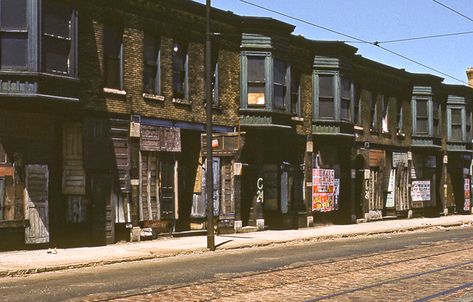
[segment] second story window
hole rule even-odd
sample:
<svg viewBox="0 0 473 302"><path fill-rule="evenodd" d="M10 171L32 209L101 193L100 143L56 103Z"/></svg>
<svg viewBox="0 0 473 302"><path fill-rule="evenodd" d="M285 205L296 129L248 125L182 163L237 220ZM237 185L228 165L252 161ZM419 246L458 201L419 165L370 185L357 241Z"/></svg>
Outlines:
<svg viewBox="0 0 473 302"><path fill-rule="evenodd" d="M381 129L383 133L389 133L389 98L384 96L385 95L381 95L381 114L382 112L381 121L381 125L382 129Z"/></svg>
<svg viewBox="0 0 473 302"><path fill-rule="evenodd" d="M471 110L467 109L466 114L466 139L469 143L471 140L471 136L472 118L472 114Z"/></svg>
<svg viewBox="0 0 473 302"><path fill-rule="evenodd" d="M291 83L291 112L292 114L297 116L301 116L301 110L300 105L301 107L300 96L300 77L301 79L300 73L296 72L292 72Z"/></svg>
<svg viewBox="0 0 473 302"><path fill-rule="evenodd" d="M188 48L187 44L179 41L175 41L173 45L172 54L173 80L173 98L180 99L188 99Z"/></svg>
<svg viewBox="0 0 473 302"><path fill-rule="evenodd" d="M451 108L450 111L450 134L449 139L455 141L461 141L463 140L462 121L462 109L458 108Z"/></svg>
<svg viewBox="0 0 473 302"><path fill-rule="evenodd" d="M402 102L399 98L397 101L396 112L396 119L397 131L401 133L402 131L403 133L403 109Z"/></svg>
<svg viewBox="0 0 473 302"><path fill-rule="evenodd" d="M440 103L434 100L432 104L433 104L433 132L434 136L440 136L441 134L441 126L440 122L441 120L441 110Z"/></svg>
<svg viewBox="0 0 473 302"><path fill-rule="evenodd" d="M341 109L340 116L341 120L348 121L352 120L351 119L351 113L350 115L351 109L351 82L349 79L345 78L341 78Z"/></svg>
<svg viewBox="0 0 473 302"><path fill-rule="evenodd" d="M416 134L427 135L429 134L429 125L428 120L429 122L428 107L428 99L418 98L416 100L416 127L415 132Z"/></svg>
<svg viewBox="0 0 473 302"><path fill-rule="evenodd" d="M143 76L144 84L143 88L145 93L148 93L157 95L161 95L160 68L160 37L145 32L144 37L144 74Z"/></svg>
<svg viewBox="0 0 473 302"><path fill-rule="evenodd" d="M362 100L361 91L360 89L356 89L356 98L354 102L354 123L359 126L363 125L362 124L361 117L361 110Z"/></svg>
<svg viewBox="0 0 473 302"><path fill-rule="evenodd" d="M273 90L274 96L274 104L276 109L280 109L285 110L287 105L286 106L287 98L287 76L288 68L285 62L277 59L274 59L274 86Z"/></svg>
<svg viewBox="0 0 473 302"><path fill-rule="evenodd" d="M249 107L265 107L265 85L266 81L265 74L265 57L261 56L248 56L247 61L247 89L248 93L247 98Z"/></svg>
<svg viewBox="0 0 473 302"><path fill-rule="evenodd" d="M319 78L319 118L324 119L335 119L334 100L334 76L328 75L320 75Z"/></svg>
<svg viewBox="0 0 473 302"><path fill-rule="evenodd" d="M0 0L0 64L2 69L27 69L28 57L28 42L27 19L27 0Z"/></svg>
<svg viewBox="0 0 473 302"><path fill-rule="evenodd" d="M378 126L377 115L377 95L376 93L372 93L370 103L370 130L375 131L376 131Z"/></svg>
<svg viewBox="0 0 473 302"><path fill-rule="evenodd" d="M104 26L104 38L103 36L104 43L104 82L106 88L122 89L123 87L122 83L123 65L123 46L122 39L123 33L122 29L110 26Z"/></svg>
<svg viewBox="0 0 473 302"><path fill-rule="evenodd" d="M72 51L74 48L72 44L73 40L73 30L72 25L73 11L71 7L63 3L52 1L43 1L42 14L42 39L41 43L42 47L42 70L46 72L57 73L67 75L71 75L73 71L72 69L73 53Z"/></svg>

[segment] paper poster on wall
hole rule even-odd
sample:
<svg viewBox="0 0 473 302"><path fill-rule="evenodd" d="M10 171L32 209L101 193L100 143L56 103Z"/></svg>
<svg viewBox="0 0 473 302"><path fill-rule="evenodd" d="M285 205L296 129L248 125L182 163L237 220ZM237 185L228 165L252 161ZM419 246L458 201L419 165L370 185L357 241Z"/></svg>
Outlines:
<svg viewBox="0 0 473 302"><path fill-rule="evenodd" d="M391 169L390 174L388 187L388 191L387 193L385 206L388 208L393 208L395 205L395 183L396 169Z"/></svg>
<svg viewBox="0 0 473 302"><path fill-rule="evenodd" d="M313 190L312 197L312 210L314 211L327 212L335 210L338 210L338 205L339 179L335 179L335 170L331 169L313 169L313 173L312 186Z"/></svg>
<svg viewBox="0 0 473 302"><path fill-rule="evenodd" d="M470 180L469 178L465 178L464 181L464 211L470 211L470 206L471 206L470 202L471 198L470 187Z"/></svg>
<svg viewBox="0 0 473 302"><path fill-rule="evenodd" d="M424 180L420 181L412 181L411 195L412 201L430 201L430 180Z"/></svg>

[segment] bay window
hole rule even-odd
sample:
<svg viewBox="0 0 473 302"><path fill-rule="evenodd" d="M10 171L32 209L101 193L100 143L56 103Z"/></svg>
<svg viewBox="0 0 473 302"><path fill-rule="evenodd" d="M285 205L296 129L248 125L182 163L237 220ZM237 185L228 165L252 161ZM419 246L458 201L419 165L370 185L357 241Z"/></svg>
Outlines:
<svg viewBox="0 0 473 302"><path fill-rule="evenodd" d="M350 121L351 117L350 111L351 105L351 82L349 79L341 77L341 120L348 121Z"/></svg>
<svg viewBox="0 0 473 302"><path fill-rule="evenodd" d="M377 95L376 93L372 93L370 101L370 130L374 131L377 130L378 123L377 114Z"/></svg>
<svg viewBox="0 0 473 302"><path fill-rule="evenodd" d="M463 131L462 122L464 111L464 109L459 107L455 107L453 108L449 108L449 124L450 122L449 129L450 131L449 136L449 140L456 141L462 141L463 139Z"/></svg>
<svg viewBox="0 0 473 302"><path fill-rule="evenodd" d="M300 99L300 73L296 72L293 72L291 76L291 112L292 114L297 116L301 116Z"/></svg>
<svg viewBox="0 0 473 302"><path fill-rule="evenodd" d="M416 134L427 135L429 134L429 123L428 104L429 100L427 99L421 98L417 98L416 101L416 125L415 130Z"/></svg>
<svg viewBox="0 0 473 302"><path fill-rule="evenodd" d="M284 110L286 109L287 95L287 78L288 68L285 62L277 59L274 59L274 82L273 86L274 102L275 108Z"/></svg>

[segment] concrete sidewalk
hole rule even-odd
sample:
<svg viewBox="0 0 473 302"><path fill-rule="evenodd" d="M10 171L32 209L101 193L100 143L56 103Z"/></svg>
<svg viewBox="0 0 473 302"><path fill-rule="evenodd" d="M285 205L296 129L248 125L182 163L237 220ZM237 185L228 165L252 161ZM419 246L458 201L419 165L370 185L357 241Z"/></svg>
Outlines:
<svg viewBox="0 0 473 302"><path fill-rule="evenodd" d="M170 238L162 238L155 240L136 243L120 243L109 246L60 249L50 251L44 250L0 252L0 277L13 276L93 266L174 256L181 254L200 253L207 251L206 246L206 236L196 236L192 237ZM266 231L250 233L234 234L216 236L217 250L245 248L309 240L322 240L345 237L396 232L438 227L449 227L473 224L473 216L467 215L454 215L435 218L423 218L377 221L359 224L319 226L296 230Z"/></svg>

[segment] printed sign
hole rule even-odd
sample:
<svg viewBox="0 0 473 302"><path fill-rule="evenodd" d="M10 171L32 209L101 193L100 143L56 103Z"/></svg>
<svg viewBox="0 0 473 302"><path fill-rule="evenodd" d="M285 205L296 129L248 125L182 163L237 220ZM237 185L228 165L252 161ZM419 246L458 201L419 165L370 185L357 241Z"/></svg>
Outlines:
<svg viewBox="0 0 473 302"><path fill-rule="evenodd" d="M407 167L408 163L408 153L397 152L393 152L392 155L392 157L393 167L397 167L401 164L405 167Z"/></svg>
<svg viewBox="0 0 473 302"><path fill-rule="evenodd" d="M418 201L430 201L430 180L419 180L417 181L412 181L411 196L413 202Z"/></svg>
<svg viewBox="0 0 473 302"><path fill-rule="evenodd" d="M386 207L391 208L395 206L395 183L396 169L391 169L390 174L388 187L388 191L386 199ZM406 157L407 159L407 155L406 153Z"/></svg>
<svg viewBox="0 0 473 302"><path fill-rule="evenodd" d="M469 178L465 178L464 181L464 211L470 211L470 200L471 196L470 189L470 180Z"/></svg>
<svg viewBox="0 0 473 302"><path fill-rule="evenodd" d="M314 211L327 212L335 210L338 210L338 201L339 183L339 179L335 179L335 170L331 169L313 169L312 192L312 210Z"/></svg>

